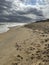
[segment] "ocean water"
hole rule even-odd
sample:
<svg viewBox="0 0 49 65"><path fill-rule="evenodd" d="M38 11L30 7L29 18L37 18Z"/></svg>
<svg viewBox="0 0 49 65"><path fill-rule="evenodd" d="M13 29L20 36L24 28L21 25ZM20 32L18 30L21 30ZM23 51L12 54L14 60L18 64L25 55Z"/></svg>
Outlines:
<svg viewBox="0 0 49 65"><path fill-rule="evenodd" d="M30 22L34 22L40 20L46 19L49 18L49 1L45 0L0 0L0 33L3 33L8 31L9 29L9 27L17 26L20 25L20 26ZM6 23L5 24L5 22L6 22ZM10 22L10 23L9 24L9 22ZM12 22L13 22L13 23L12 24Z"/></svg>
<svg viewBox="0 0 49 65"><path fill-rule="evenodd" d="M9 29L9 27L20 26L27 24L25 23L16 23L12 22L14 23L0 23L0 34L3 33L7 32Z"/></svg>

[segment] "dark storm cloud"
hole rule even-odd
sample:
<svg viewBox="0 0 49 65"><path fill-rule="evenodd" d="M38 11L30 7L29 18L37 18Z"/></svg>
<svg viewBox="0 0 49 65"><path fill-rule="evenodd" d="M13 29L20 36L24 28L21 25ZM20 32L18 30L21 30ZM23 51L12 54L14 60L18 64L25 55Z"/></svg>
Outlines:
<svg viewBox="0 0 49 65"><path fill-rule="evenodd" d="M31 8L26 11L17 11L18 14L22 15L29 14L33 14L39 16L43 16L43 12L42 11L35 8Z"/></svg>
<svg viewBox="0 0 49 65"><path fill-rule="evenodd" d="M4 0L0 0L0 10L2 10L2 11L6 9L3 7L6 7L10 9L11 7L11 2L8 2Z"/></svg>
<svg viewBox="0 0 49 65"><path fill-rule="evenodd" d="M36 20L34 21L39 20L44 18L43 13L42 11L37 9L38 8L30 8L25 11L25 10L20 11L22 10L14 10L16 9L12 10L12 2L10 1L0 0L0 22L30 22ZM30 15L36 15L36 19L31 18L31 16L28 17L28 15L32 14ZM24 17L24 15L25 15L25 16Z"/></svg>
<svg viewBox="0 0 49 65"><path fill-rule="evenodd" d="M16 15L17 16L13 15L12 16L10 15L8 16L4 16L0 17L0 21L3 22L21 22L19 23L24 22L22 23L26 22L30 22L32 19L28 17L24 16L20 16Z"/></svg>

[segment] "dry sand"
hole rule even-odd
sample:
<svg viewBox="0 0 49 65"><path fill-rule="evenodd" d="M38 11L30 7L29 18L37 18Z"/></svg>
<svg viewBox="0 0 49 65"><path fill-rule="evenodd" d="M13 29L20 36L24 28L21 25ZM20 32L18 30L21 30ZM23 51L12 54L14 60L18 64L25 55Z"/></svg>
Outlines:
<svg viewBox="0 0 49 65"><path fill-rule="evenodd" d="M19 27L15 27L11 28L10 29L8 32L0 34L0 65L49 65L49 22L44 22L46 23L42 22L38 22L40 23L34 23Z"/></svg>

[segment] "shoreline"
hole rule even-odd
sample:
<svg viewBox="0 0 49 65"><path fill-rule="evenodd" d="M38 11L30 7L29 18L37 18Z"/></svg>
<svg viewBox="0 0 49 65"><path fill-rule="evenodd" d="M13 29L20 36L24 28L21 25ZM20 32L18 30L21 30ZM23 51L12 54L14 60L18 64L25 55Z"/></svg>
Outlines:
<svg viewBox="0 0 49 65"><path fill-rule="evenodd" d="M27 23L14 23L12 24L12 23L7 23L7 24L5 24L6 26L2 27L0 31L0 34L5 33L5 32L8 32L9 30L14 27L20 27L20 26L23 26L26 25ZM4 30L4 27L5 27L5 30ZM2 31L3 28L3 31ZM3 25L4 25L4 24ZM1 25L2 26L2 25Z"/></svg>
<svg viewBox="0 0 49 65"><path fill-rule="evenodd" d="M10 27L10 30L9 31L2 34L0 34L0 65L16 65L14 64L19 65L29 65L27 64L32 65L37 65L42 64L42 65L46 63L46 65L49 65L49 61L48 57L49 51L48 52L49 46L49 22L45 21L47 22L43 22L33 23L21 26L15 27Z"/></svg>
<svg viewBox="0 0 49 65"><path fill-rule="evenodd" d="M42 20L41 20L34 22L23 23L19 23L13 22L15 23L12 22L13 25L12 26L10 22L0 23L1 24L3 25L6 24L6 28L4 29L7 29L2 32L1 30L0 34L4 33L9 31L11 27L12 29L14 27L27 25L34 23L44 22L48 21L49 23L49 19L44 20L46 19Z"/></svg>

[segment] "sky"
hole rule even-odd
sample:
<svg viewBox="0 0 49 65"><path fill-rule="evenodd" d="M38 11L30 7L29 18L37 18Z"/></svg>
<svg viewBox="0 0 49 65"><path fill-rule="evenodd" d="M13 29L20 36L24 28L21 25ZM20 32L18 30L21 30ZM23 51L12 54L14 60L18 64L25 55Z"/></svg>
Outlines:
<svg viewBox="0 0 49 65"><path fill-rule="evenodd" d="M45 0L26 0L26 5L27 4L34 5L36 5L37 1L39 3L37 4L44 5L45 4ZM25 0L24 0L24 1L25 1Z"/></svg>
<svg viewBox="0 0 49 65"><path fill-rule="evenodd" d="M49 0L0 0L0 22L33 22L39 20L41 20L49 18Z"/></svg>

